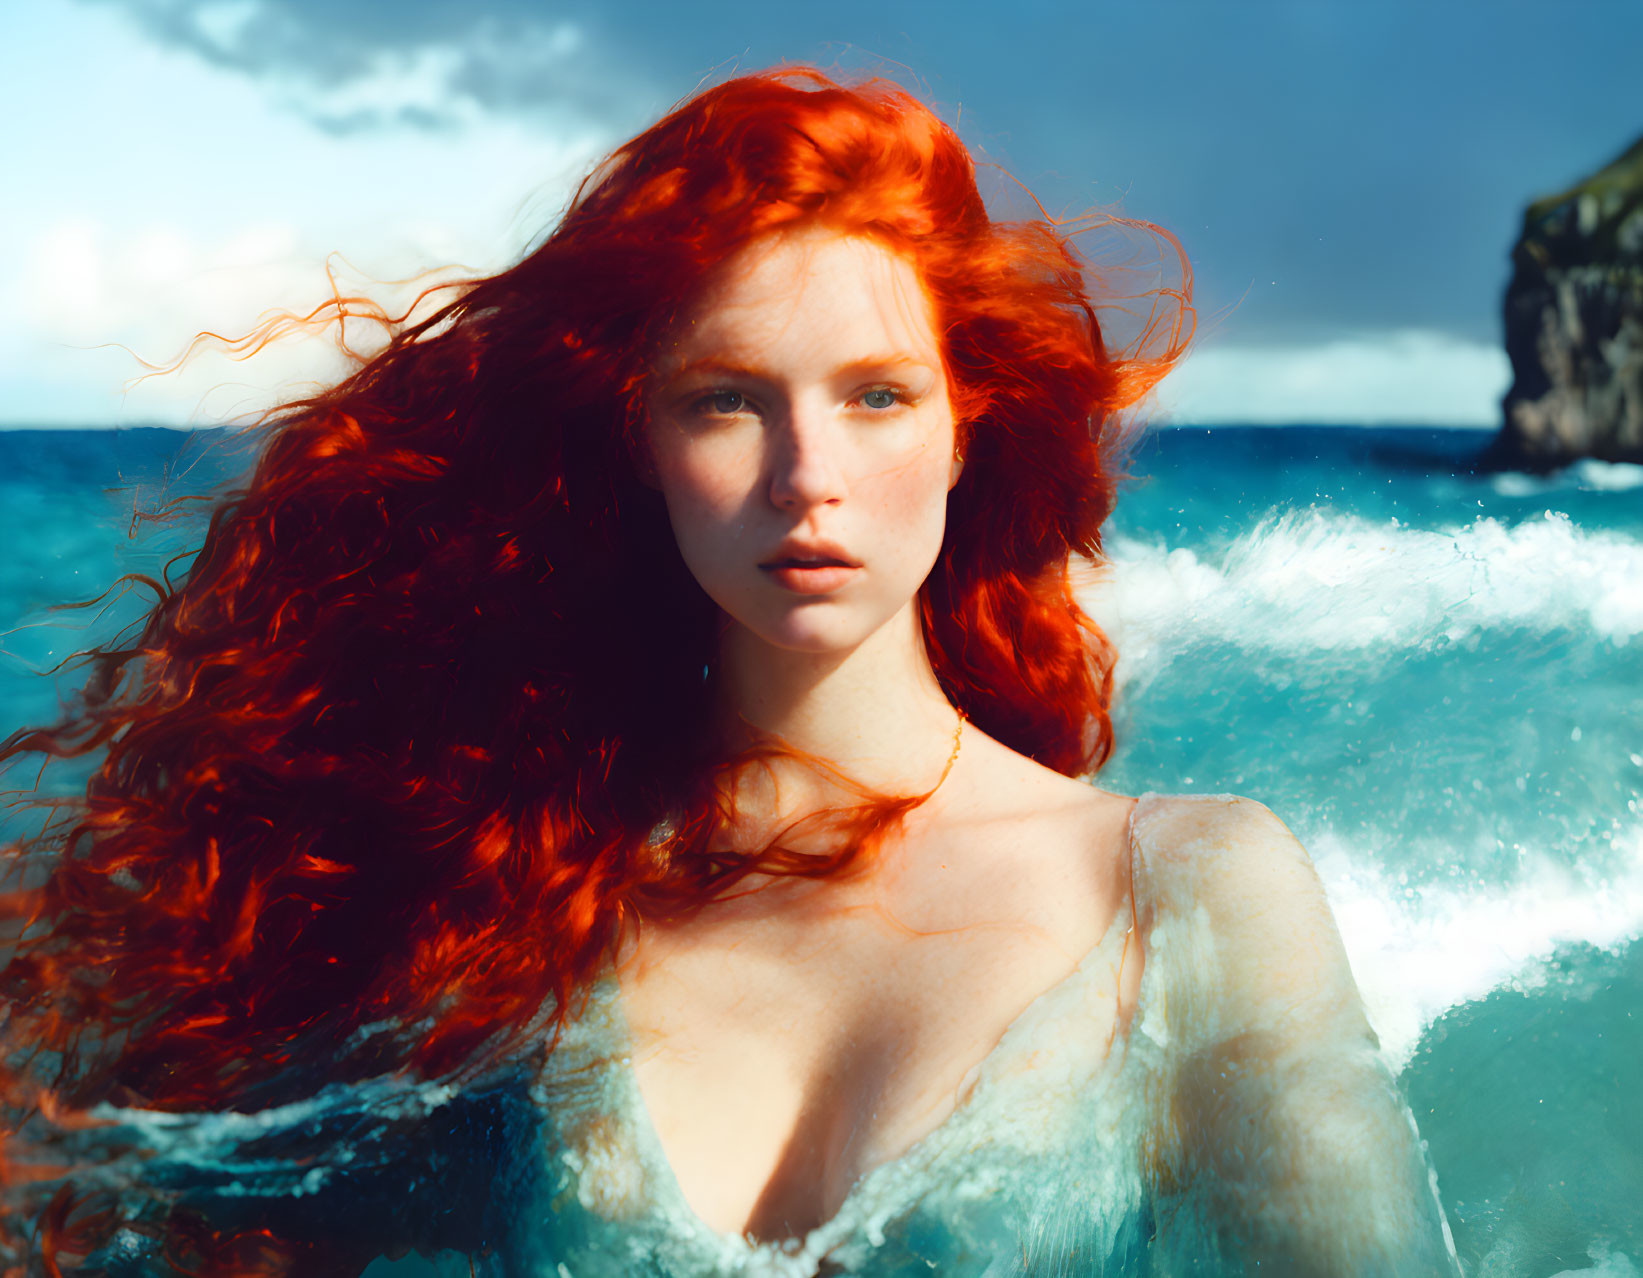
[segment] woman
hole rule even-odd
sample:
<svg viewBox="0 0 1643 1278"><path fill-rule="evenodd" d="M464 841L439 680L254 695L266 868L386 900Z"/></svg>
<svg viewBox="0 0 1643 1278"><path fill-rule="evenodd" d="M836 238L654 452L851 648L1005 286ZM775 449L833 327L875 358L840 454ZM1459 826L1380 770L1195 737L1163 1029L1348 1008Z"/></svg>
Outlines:
<svg viewBox="0 0 1643 1278"><path fill-rule="evenodd" d="M10 963L14 1215L41 1222L14 1250L87 1272L356 1273L377 1255L460 1253L503 1274L1171 1272L1202 1265L1306 1274L1452 1272L1443 1225L1408 1115L1380 1064L1315 875L1281 822L1248 800L1110 795L1078 781L1108 754L1111 651L1071 598L1069 557L1095 557L1114 487L1102 427L1168 368L1177 340L1149 360L1108 354L1067 239L1049 224L991 222L961 143L924 107L882 83L846 89L804 69L745 76L701 93L611 157L533 254L410 326L341 386L282 413L248 486L221 506L183 586L163 592L137 645L104 655L81 712L53 730L14 735L7 753L109 751L76 818L41 837L62 854L13 907L29 924Z"/></svg>

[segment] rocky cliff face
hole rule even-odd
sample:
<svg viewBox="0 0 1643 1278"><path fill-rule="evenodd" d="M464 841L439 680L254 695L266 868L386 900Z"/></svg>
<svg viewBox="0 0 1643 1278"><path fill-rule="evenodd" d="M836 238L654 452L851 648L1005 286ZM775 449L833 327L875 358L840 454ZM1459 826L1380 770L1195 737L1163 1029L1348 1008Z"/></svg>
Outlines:
<svg viewBox="0 0 1643 1278"><path fill-rule="evenodd" d="M1514 273L1505 298L1505 340L1515 379L1504 401L1505 424L1490 453L1494 463L1545 470L1584 457L1643 462L1643 138L1616 161L1566 192L1535 202L1526 209L1523 232L1513 251Z"/></svg>

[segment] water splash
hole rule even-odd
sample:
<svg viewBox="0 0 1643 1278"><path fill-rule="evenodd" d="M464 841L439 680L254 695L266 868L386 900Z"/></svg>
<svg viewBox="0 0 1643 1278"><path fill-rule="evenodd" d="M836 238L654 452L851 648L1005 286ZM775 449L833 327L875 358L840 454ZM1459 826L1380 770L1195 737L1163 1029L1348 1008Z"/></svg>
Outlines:
<svg viewBox="0 0 1643 1278"><path fill-rule="evenodd" d="M1613 643L1627 643L1643 634L1643 544L1626 534L1583 529L1558 512L1511 526L1489 517L1446 529L1419 529L1325 509L1272 515L1230 542L1221 553L1119 537L1110 546L1111 567L1104 579L1080 594L1087 610L1118 644L1131 677L1209 639L1228 640L1244 648L1297 657L1327 652L1392 657L1506 627L1546 633L1581 628Z"/></svg>
<svg viewBox="0 0 1643 1278"><path fill-rule="evenodd" d="M1581 943L1614 952L1643 937L1643 821L1615 839L1611 870L1599 880L1583 866L1570 866L1549 850L1536 850L1510 882L1460 887L1425 885L1416 891L1333 834L1315 840L1312 853L1330 900L1371 1020L1395 1069L1404 1068L1427 1028L1449 1009L1481 998L1501 986L1532 989L1553 980L1552 960L1561 948Z"/></svg>

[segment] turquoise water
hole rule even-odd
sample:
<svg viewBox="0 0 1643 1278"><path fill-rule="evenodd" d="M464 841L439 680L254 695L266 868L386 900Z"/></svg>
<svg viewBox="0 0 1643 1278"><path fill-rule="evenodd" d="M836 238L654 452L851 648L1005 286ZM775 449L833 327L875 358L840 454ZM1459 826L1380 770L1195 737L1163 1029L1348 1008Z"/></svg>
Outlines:
<svg viewBox="0 0 1643 1278"><path fill-rule="evenodd" d="M1623 1278L1643 1271L1643 771L1643 468L1589 463L1548 478L1470 475L1463 464L1485 441L1471 432L1180 428L1147 439L1107 536L1112 568L1083 597L1119 646L1118 750L1102 779L1110 789L1247 793L1274 808L1311 849L1328 888L1369 1010L1427 1139L1458 1250L1469 1275L1538 1276L1575 1272ZM235 466L170 432L0 432L0 501L7 516L6 553L0 559L0 642L0 730L49 718L62 688L34 673L139 612L136 595L95 613L43 615L47 603L92 596L121 571L156 572L191 539L186 525L127 538L133 504L207 487Z"/></svg>
<svg viewBox="0 0 1643 1278"><path fill-rule="evenodd" d="M1103 779L1112 788L1242 791L1271 805L1311 849L1329 890L1361 988L1430 1148L1458 1250L1469 1274L1636 1273L1643 1264L1643 775L1643 467L1587 463L1546 479L1471 476L1460 466L1485 439L1473 432L1176 430L1157 434L1135 460L1141 479L1122 499L1108 536L1113 578L1089 603L1120 647L1119 750Z"/></svg>

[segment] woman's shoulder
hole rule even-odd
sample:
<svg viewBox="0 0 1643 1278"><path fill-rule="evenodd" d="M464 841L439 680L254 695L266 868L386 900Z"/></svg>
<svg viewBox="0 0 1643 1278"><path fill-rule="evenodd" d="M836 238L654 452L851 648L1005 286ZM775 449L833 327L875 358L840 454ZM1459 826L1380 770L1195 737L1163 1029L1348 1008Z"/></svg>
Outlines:
<svg viewBox="0 0 1643 1278"><path fill-rule="evenodd" d="M1248 939L1281 926L1293 934L1334 930L1323 890L1309 854L1285 823L1262 802L1236 795L1148 795L1141 796L1132 819L1131 842L1138 877L1158 906L1207 916L1220 932Z"/></svg>
<svg viewBox="0 0 1643 1278"><path fill-rule="evenodd" d="M1156 934L1170 934L1170 943L1201 954L1180 976L1211 985L1224 1024L1249 1024L1302 1015L1320 1020L1346 1016L1355 1030L1361 1025L1361 1010L1334 918L1309 854L1283 821L1263 803L1236 795L1146 795L1138 801L1132 832L1137 894L1148 903Z"/></svg>
<svg viewBox="0 0 1643 1278"><path fill-rule="evenodd" d="M1131 838L1135 853L1154 872L1212 882L1256 876L1298 877L1315 882L1310 856L1288 826L1266 805L1254 799L1232 794L1161 794L1149 792L1138 797L1131 819Z"/></svg>

